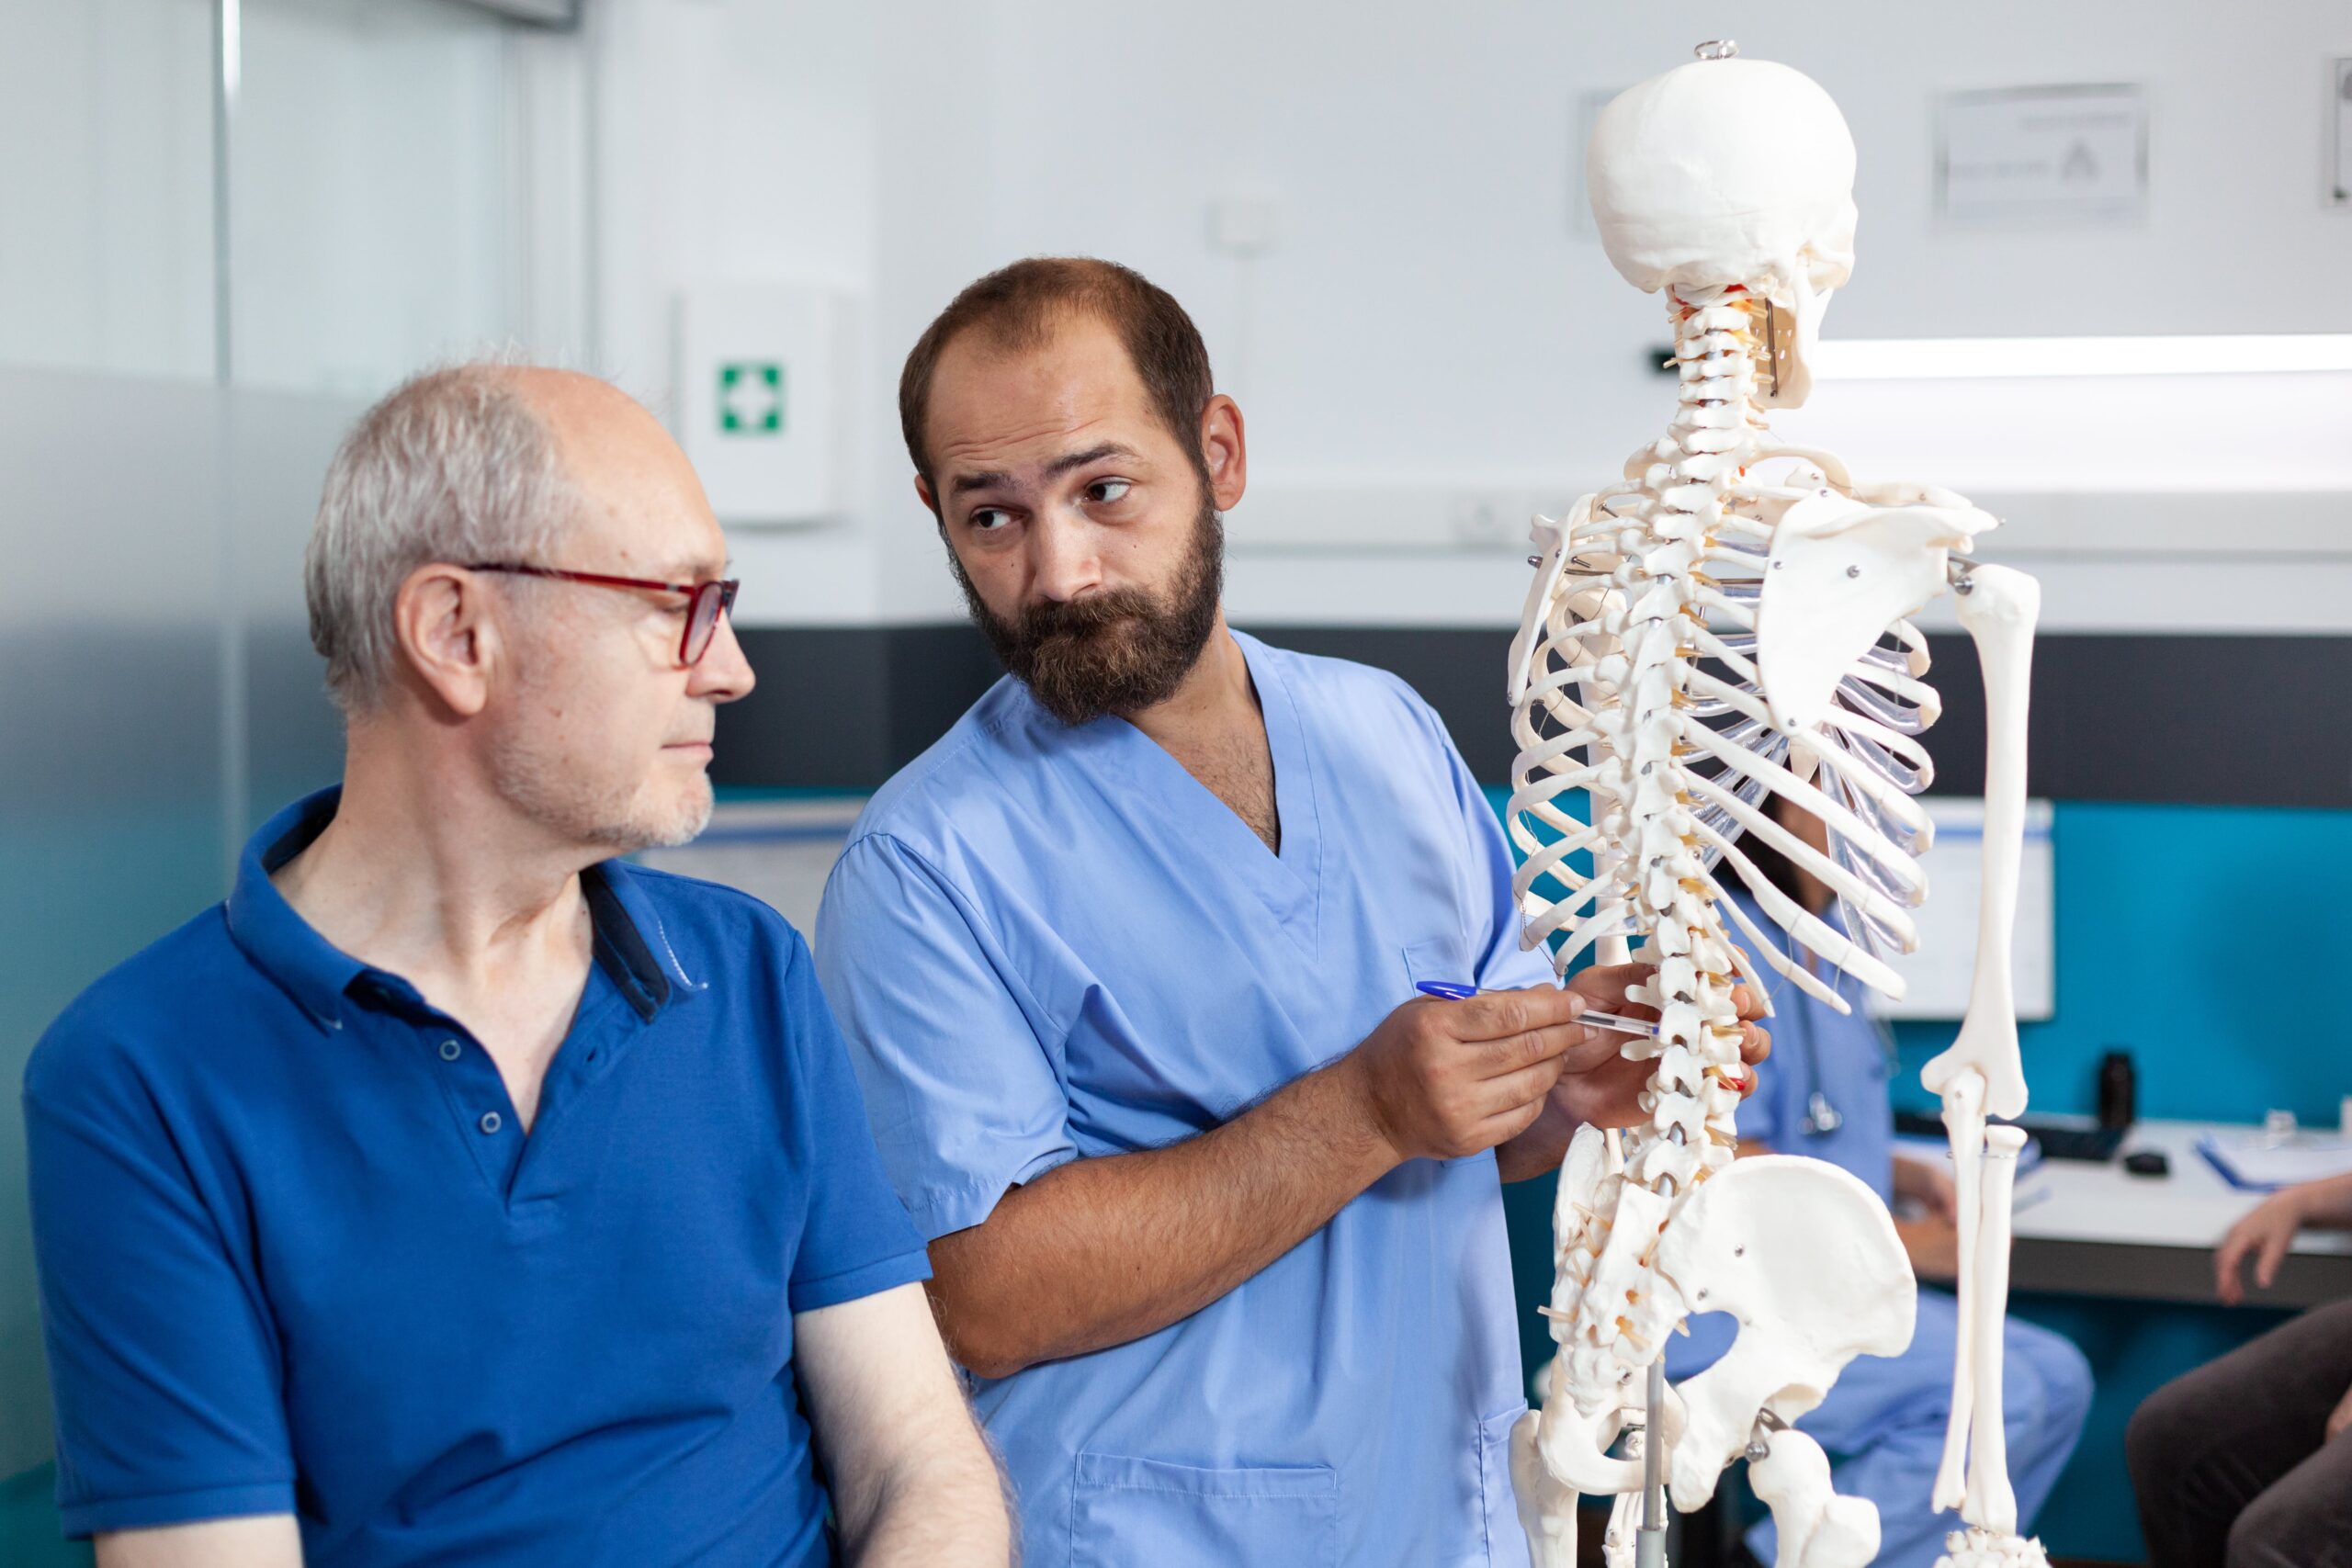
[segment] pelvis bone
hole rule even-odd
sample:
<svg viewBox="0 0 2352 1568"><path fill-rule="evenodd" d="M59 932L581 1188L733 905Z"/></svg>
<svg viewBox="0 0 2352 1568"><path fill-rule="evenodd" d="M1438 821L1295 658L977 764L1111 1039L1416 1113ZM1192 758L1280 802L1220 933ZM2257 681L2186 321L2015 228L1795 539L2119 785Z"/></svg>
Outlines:
<svg viewBox="0 0 2352 1568"><path fill-rule="evenodd" d="M1687 1512L1712 1496L1721 1472L1745 1449L1760 1411L1791 1424L1819 1403L1855 1355L1894 1356L1909 1345L1916 1320L1916 1285L1909 1262L1886 1210L1867 1184L1836 1166L1800 1156L1765 1156L1742 1159L1700 1186L1658 1245L1658 1268L1680 1284L1693 1312L1729 1311L1742 1325L1730 1350L1711 1368L1679 1385L1684 1427L1671 1451L1669 1475L1675 1506Z"/></svg>

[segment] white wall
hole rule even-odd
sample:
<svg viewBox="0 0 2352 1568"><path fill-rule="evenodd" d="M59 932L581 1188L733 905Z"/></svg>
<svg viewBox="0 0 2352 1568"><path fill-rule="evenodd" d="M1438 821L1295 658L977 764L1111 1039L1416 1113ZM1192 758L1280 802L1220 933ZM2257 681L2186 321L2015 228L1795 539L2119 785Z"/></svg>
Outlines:
<svg viewBox="0 0 2352 1568"><path fill-rule="evenodd" d="M738 533L731 544L745 589L737 614L746 623L868 624L886 615L885 578L876 564L875 443L888 434L876 414L890 396L871 313L880 272L877 105L884 89L876 7L770 4L756 0L608 0L591 7L587 27L594 125L594 365L666 416L673 416L673 318L680 292L702 283L784 279L828 284L865 301L853 357L859 375L847 521L820 529Z"/></svg>
<svg viewBox="0 0 2352 1568"><path fill-rule="evenodd" d="M807 276L853 286L868 300L861 475L849 524L811 534L741 536L748 621L928 620L960 614L929 521L910 494L889 395L904 348L962 282L1022 254L1087 251L1133 263L1187 301L1250 423L1255 493L1232 516L1234 608L1254 619L1508 623L1521 597L1513 518L1485 548L1446 549L1460 520L1434 515L1418 550L1252 548L1347 529L1355 498L1444 511L1475 499L1568 500L1663 425L1667 397L1641 359L1664 335L1658 302L1626 287L1571 220L1577 99L1677 64L1699 39L1730 32L1748 54L1796 63L1838 96L1860 144L1860 263L1829 318L1833 336L2352 331L2352 215L2320 204L2325 61L2352 51L2352 13L2334 0L2271 0L2256 23L2222 6L2097 0L1928 9L1842 0L1783 6L1579 7L1500 0L1451 6L1204 0L1181 7L1104 6L1083 0L909 0L883 8L732 0L603 0L603 338L621 373L656 380L666 373L665 310L676 286L695 278ZM1861 467L1997 491L2352 490L2352 378L2264 389L2243 382L1833 387L1783 428L1843 451ZM1933 96L1947 89L2080 81L2142 81L2154 102L2152 200L2144 226L2086 231L1941 232L1930 217ZM1227 193L1271 196L1281 223L1274 252L1245 264L1210 246L1208 206ZM2145 582L2145 621L2258 613L2191 588L2177 559ZM2055 622L2118 624L2097 567L2056 565ZM2021 513L2011 536L2047 554L2080 538Z"/></svg>
<svg viewBox="0 0 2352 1568"><path fill-rule="evenodd" d="M1188 302L1250 422L1254 492L1232 516L1234 608L1251 618L1503 624L1518 604L1520 514L1600 481L1664 420L1664 390L1641 360L1664 336L1657 302L1624 286L1572 219L1577 99L1669 66L1713 31L1806 69L1838 96L1860 144L1860 265L1829 317L1833 336L2352 330L2352 214L2319 202L2324 62L2352 51L2352 14L2336 0L2268 0L2257 25L2194 0L1993 1L1962 10L1818 0L1762 14L1726 3L1663 7L1204 0L1172 9L1051 0L595 0L584 36L517 35L445 0L246 0L247 97L237 152L238 351L248 383L366 395L423 361L514 334L538 356L603 369L666 409L676 297L697 281L797 277L834 284L863 300L847 518L820 530L740 533L747 622L923 621L961 614L929 520L910 497L891 397L903 351L956 288L1018 254L1088 251L1135 263ZM191 377L210 369L208 23L202 0L0 1L0 360ZM2020 499L1998 549L2081 552L2039 495L2055 489L2352 491L2352 378L2334 381L1830 387L1781 426L1858 464ZM1942 232L1929 216L1933 95L1952 88L2074 80L2143 81L2154 101L2154 189L2144 226L2089 232ZM1271 254L1244 263L1209 244L1208 206L1229 193L1272 198L1280 235ZM2148 600L2144 616L2253 615L2247 598L2177 591ZM2308 537L2335 526L2315 505L2289 500ZM2098 607L2067 590L2051 606L2062 625Z"/></svg>

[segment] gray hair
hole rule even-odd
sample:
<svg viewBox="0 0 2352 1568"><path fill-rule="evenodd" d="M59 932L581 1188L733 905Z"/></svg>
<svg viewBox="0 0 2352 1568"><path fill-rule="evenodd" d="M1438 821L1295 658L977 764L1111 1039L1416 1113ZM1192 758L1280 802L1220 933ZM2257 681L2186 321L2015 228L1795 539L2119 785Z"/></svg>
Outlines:
<svg viewBox="0 0 2352 1568"><path fill-rule="evenodd" d="M311 642L326 661L328 692L346 716L374 708L386 693L398 657L393 605L403 581L425 563L541 560L559 529L567 490L551 433L514 385L509 363L477 361L423 372L368 410L340 446L331 464L303 567Z"/></svg>

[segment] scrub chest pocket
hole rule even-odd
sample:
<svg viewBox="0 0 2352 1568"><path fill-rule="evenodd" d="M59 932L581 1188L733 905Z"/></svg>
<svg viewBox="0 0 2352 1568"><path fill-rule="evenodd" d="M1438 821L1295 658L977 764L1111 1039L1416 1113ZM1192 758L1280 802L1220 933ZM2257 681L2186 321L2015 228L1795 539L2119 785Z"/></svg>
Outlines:
<svg viewBox="0 0 2352 1568"><path fill-rule="evenodd" d="M1296 1564L1303 1568L1336 1568L1340 1491L1337 1472L1329 1466L1204 1469L1139 1458L1082 1452L1075 1459L1070 1568L1182 1568L1191 1564Z"/></svg>
<svg viewBox="0 0 2352 1568"><path fill-rule="evenodd" d="M1398 1001L1410 999L1413 994L1410 987L1428 983L1479 985L1480 979L1463 952L1463 942L1458 939L1434 938L1406 944L1401 951L1408 987Z"/></svg>

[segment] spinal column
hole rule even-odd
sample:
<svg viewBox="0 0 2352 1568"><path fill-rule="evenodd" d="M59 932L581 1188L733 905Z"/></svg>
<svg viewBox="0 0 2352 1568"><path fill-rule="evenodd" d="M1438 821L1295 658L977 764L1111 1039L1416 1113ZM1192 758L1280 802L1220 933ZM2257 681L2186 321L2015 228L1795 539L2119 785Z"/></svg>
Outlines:
<svg viewBox="0 0 2352 1568"><path fill-rule="evenodd" d="M1691 776L1702 751L1686 735L1686 721L1728 711L1722 700L1692 694L1696 661L1716 639L1705 623L1753 592L1767 529L1724 504L1763 428L1753 405L1762 301L1737 287L1670 295L1681 395L1668 435L1628 460L1627 481L1588 500L1556 533L1544 560L1514 661L1518 745L1510 828L1525 859L1515 882L1530 948L1566 930L1554 964L1562 973L1590 944L1617 959L1632 935L1658 966L1653 987L1637 997L1660 1011L1659 1037L1628 1043L1625 1055L1656 1062L1644 1102L1651 1120L1625 1138L1624 1179L1667 1200L1661 1220L1708 1174L1734 1158L1739 1084L1738 960L1724 931ZM1592 1270L1573 1337L1564 1337L1570 1381L1595 1394L1654 1356L1683 1309L1672 1292L1635 1286L1629 1303L1615 1277L1645 1248L1616 1268ZM1562 810L1558 796L1589 790L1594 821L1588 827ZM1589 874L1571 863L1579 852L1595 856ZM1534 821L1558 835L1547 843L1529 824ZM1638 1238L1612 1235L1621 1253Z"/></svg>
<svg viewBox="0 0 2352 1568"><path fill-rule="evenodd" d="M1639 1467L1606 1451L1626 1422L1644 1421L1643 1452L1667 1455L1676 1505L1698 1507L1766 1416L1785 1424L1813 1406L1853 1354L1897 1352L1912 1331L1912 1280L1894 1227L1866 1185L1822 1162L1787 1158L1734 1163L1741 1069L1734 987L1755 975L1723 923L1733 920L1763 963L1842 1011L1847 1004L1722 894L1726 865L1773 923L1821 957L1883 986L1899 985L1883 962L1773 886L1734 841L1745 831L1770 842L1846 900L1852 919L1909 946L1919 810L1904 792L1925 785L1928 760L1911 736L1934 717L1916 631L1882 616L1825 669L1885 720L1839 704L1826 724L1783 722L1762 687L1758 617L1769 576L1800 586L1822 574L1812 558L1774 553L1781 525L1831 513L1875 515L1833 457L1772 445L1759 409L1776 314L1760 286L1669 288L1680 397L1668 435L1628 459L1625 481L1579 502L1564 525L1537 525L1544 550L1512 651L1516 785L1510 829L1524 860L1515 883L1527 947L1562 937L1553 961L1562 974L1589 947L1606 963L1637 955L1657 968L1635 997L1660 1011L1660 1035L1623 1047L1654 1065L1643 1102L1649 1117L1622 1139L1585 1129L1563 1170L1555 1215L1555 1358L1544 1409L1515 1436L1525 1516L1542 1568L1572 1562L1574 1495L1632 1492ZM1683 1315L1747 1303L1734 1349L1682 1393L1640 1386ZM1851 855L1839 860L1803 843L1767 813L1768 795L1783 795L1826 822ZM1864 1503L1838 1503L1836 1539L1861 1554L1821 1549L1816 1568L1867 1560ZM1580 789L1592 800L1590 826L1567 814L1559 797ZM1811 1217L1794 1235L1771 1229L1792 1212ZM1940 554L1917 563L1939 583ZM1826 1497L1804 1505L1817 1528Z"/></svg>
<svg viewBox="0 0 2352 1568"><path fill-rule="evenodd" d="M1886 956L1914 951L1932 821L1915 798L1933 774L1919 736L1938 716L1924 639L1908 618L1950 588L1985 664L1989 730L1984 920L1968 1021L1924 1077L1944 1099L1962 1191L1962 1318L1954 1415L1936 1501L1963 1506L1955 1563L2034 1560L2039 1549L2018 1539L2001 1456L1998 1349L2013 1132L1983 1125L2025 1102L2005 967L2023 795L2024 694L2036 592L2022 573L1962 560L1994 518L1933 485L1858 485L1836 457L1771 443L1758 410L1802 405L1823 308L1853 265L1855 147L1842 116L1816 83L1715 39L1685 64L1620 94L1596 120L1586 176L1604 248L1629 283L1668 295L1681 394L1670 434L1627 463L1624 482L1579 501L1563 525L1537 520L1543 553L1512 650L1516 884L1527 946L1555 940L1561 974L1582 953L1652 959L1660 1037L1624 1047L1652 1064L1644 1123L1623 1138L1584 1128L1564 1164L1555 1212L1555 1358L1544 1404L1513 1432L1523 1507L1544 1568L1571 1561L1575 1495L1645 1490L1644 1537L1663 1527L1656 1478L1607 1450L1630 1421L1645 1420L1644 1458L1665 1461L1676 1506L1697 1507L1740 1452L1767 1453L1785 1543L1804 1537L1808 1568L1860 1564L1875 1548L1864 1502L1829 1498L1798 1434L1779 1430L1816 1404L1854 1354L1894 1355L1910 1339L1915 1288L1901 1243L1871 1190L1834 1166L1788 1156L1732 1163L1739 1078L1732 988L1753 959L1841 1013L1849 1004L1778 939L1892 997L1904 988ZM1731 1349L1678 1389L1665 1389L1655 1359L1683 1313L1724 1308L1741 1325ZM1766 842L1838 896L1835 926L1774 886L1736 840ZM1774 796L1820 820L1830 849L1802 841L1769 810ZM1580 789L1593 803L1589 827L1561 805ZM1721 895L1736 876L1762 917Z"/></svg>

